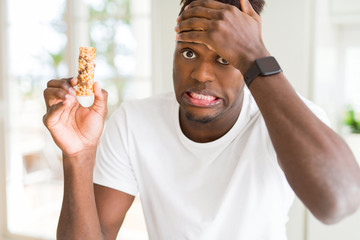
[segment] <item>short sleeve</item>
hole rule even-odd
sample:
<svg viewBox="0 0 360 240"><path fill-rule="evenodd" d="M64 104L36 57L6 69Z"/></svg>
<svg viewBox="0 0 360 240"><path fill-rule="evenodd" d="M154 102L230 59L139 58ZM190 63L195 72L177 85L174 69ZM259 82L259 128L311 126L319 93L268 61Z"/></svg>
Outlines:
<svg viewBox="0 0 360 240"><path fill-rule="evenodd" d="M135 196L138 191L137 183L131 163L128 154L127 127L126 114L123 107L119 107L112 115L106 125L100 141L100 143L97 151L96 162L93 175L93 179L94 183L121 191L129 194Z"/></svg>
<svg viewBox="0 0 360 240"><path fill-rule="evenodd" d="M311 101L299 95L302 100L313 113L318 118L325 124L329 127L331 127L330 125L330 121L325 111L321 108L315 104Z"/></svg>

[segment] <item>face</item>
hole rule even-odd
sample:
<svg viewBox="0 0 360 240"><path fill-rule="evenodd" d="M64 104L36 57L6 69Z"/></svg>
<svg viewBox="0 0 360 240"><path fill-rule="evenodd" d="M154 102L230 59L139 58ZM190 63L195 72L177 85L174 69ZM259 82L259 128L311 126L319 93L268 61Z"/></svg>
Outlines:
<svg viewBox="0 0 360 240"><path fill-rule="evenodd" d="M220 118L222 119L238 117L242 102L244 84L243 77L240 71L229 64L215 52L208 49L205 45L193 43L177 42L174 57L173 78L176 97L180 105L180 114L185 115L187 120L203 123L208 123Z"/></svg>

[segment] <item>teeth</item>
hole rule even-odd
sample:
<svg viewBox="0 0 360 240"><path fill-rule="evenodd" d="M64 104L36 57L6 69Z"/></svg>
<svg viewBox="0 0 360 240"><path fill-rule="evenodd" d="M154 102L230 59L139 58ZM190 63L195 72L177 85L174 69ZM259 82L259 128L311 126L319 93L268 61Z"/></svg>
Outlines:
<svg viewBox="0 0 360 240"><path fill-rule="evenodd" d="M216 97L212 96L199 94L192 92L189 94L194 98L201 100L210 101L212 101L216 99Z"/></svg>

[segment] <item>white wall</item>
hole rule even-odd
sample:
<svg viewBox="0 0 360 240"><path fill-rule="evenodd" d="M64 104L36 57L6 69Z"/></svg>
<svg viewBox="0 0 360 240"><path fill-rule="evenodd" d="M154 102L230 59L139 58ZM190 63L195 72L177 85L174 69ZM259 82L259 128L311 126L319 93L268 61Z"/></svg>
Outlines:
<svg viewBox="0 0 360 240"><path fill-rule="evenodd" d="M327 113L334 129L338 129L338 121L337 117L342 106L342 102L337 100L342 99L342 85L337 84L340 70L343 66L337 64L337 59L340 54L337 49L339 42L340 35L337 31L338 27L332 24L332 20L330 15L331 11L329 0L316 0L316 12L317 20L315 23L314 46L315 44L314 59L314 64L315 68L314 75L314 101L323 108Z"/></svg>
<svg viewBox="0 0 360 240"><path fill-rule="evenodd" d="M6 129L6 123L5 121L7 116L6 111L5 99L6 95L5 89L6 89L5 83L6 73L6 50L5 46L6 46L7 37L5 33L5 20L7 15L5 1L0 0L0 60L0 186L5 186L6 177L6 167L5 163L6 155L5 153L6 147L5 133ZM0 187L0 240L5 235L6 227L6 213L5 203L6 199L5 191L6 191L4 187Z"/></svg>
<svg viewBox="0 0 360 240"><path fill-rule="evenodd" d="M313 19L312 14L312 5L314 1L306 0L299 1L295 0L267 0L265 8L262 16L263 24L263 35L264 41L271 54L276 57L288 79L296 90L305 97L310 97L311 93L311 70L312 56L311 52L312 48L312 28L311 28Z"/></svg>
<svg viewBox="0 0 360 240"><path fill-rule="evenodd" d="M175 46L175 33L174 29L176 25L176 21L180 8L179 6L180 0L152 0L151 11L152 9L152 61L153 65L152 70L153 80L153 93L159 93L169 91L173 89L172 80L172 73L173 53Z"/></svg>

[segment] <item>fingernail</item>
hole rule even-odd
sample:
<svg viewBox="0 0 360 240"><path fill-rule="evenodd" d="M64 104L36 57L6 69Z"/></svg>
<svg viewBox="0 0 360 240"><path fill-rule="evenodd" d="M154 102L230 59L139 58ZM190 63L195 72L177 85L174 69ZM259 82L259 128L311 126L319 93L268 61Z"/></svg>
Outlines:
<svg viewBox="0 0 360 240"><path fill-rule="evenodd" d="M177 26L179 25L175 26L175 32L178 32L179 30L179 26Z"/></svg>
<svg viewBox="0 0 360 240"><path fill-rule="evenodd" d="M176 35L176 40L179 40L179 34Z"/></svg>
<svg viewBox="0 0 360 240"><path fill-rule="evenodd" d="M178 16L176 20L177 23L179 23L179 21L180 17Z"/></svg>
<svg viewBox="0 0 360 240"><path fill-rule="evenodd" d="M189 5L188 5L183 9L186 10L189 8Z"/></svg>
<svg viewBox="0 0 360 240"><path fill-rule="evenodd" d="M78 81L78 79L79 78L75 77L70 81L74 82L74 80L76 84Z"/></svg>

